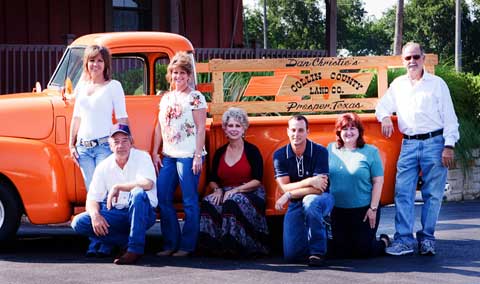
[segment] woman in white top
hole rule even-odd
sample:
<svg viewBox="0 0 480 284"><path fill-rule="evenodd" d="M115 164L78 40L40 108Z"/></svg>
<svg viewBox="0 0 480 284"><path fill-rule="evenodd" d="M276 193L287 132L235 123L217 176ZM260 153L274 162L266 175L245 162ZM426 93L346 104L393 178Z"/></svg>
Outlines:
<svg viewBox="0 0 480 284"><path fill-rule="evenodd" d="M205 134L206 110L207 106L204 96L190 86L193 80L193 63L190 56L184 52L179 52L174 56L167 69L167 80L173 90L167 93L162 97L159 108L160 108L157 125L155 129L153 153L152 159L156 168L159 172L157 184L157 191L161 216L161 228L164 241L163 250L156 255L162 256L186 256L195 250L199 232L199 217L200 213L198 199L198 184L203 162ZM179 183L181 188L185 215L185 222L181 233L173 201L175 189ZM159 157L158 152L162 144L163 160Z"/></svg>
<svg viewBox="0 0 480 284"><path fill-rule="evenodd" d="M84 54L84 70L81 78L75 90L75 97L76 99L70 127L70 133L69 146L72 159L80 168L88 191L93 174L97 165L112 153L109 147L108 140L109 132L112 125L112 113L114 113L117 121L124 124L128 124L128 118L126 109L124 92L120 82L111 79L111 56L109 50L103 46L91 45L86 48ZM105 256L110 255L112 249L100 245L99 241L91 238L91 243L87 252L87 256Z"/></svg>

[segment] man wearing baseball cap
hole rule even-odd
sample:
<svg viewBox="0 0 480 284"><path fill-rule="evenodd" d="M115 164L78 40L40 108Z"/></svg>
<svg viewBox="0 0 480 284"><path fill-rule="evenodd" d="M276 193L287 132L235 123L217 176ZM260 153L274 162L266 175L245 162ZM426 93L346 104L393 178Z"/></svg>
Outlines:
<svg viewBox="0 0 480 284"><path fill-rule="evenodd" d="M95 170L87 196L86 205L86 212L76 215L72 222L72 227L77 233L94 238L111 246L117 246L126 251L119 257L114 260L114 264L135 264L144 253L145 237L146 231L155 224L156 216L154 209L158 204L155 184L156 178L155 170L149 154L143 151L133 148L133 140L128 125L122 124L114 124L110 132L109 144L113 154L99 164Z"/></svg>

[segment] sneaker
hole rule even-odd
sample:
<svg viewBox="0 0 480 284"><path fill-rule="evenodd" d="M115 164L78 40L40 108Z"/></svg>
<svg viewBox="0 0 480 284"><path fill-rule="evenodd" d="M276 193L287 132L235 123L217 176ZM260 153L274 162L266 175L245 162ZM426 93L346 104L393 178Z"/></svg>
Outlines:
<svg viewBox="0 0 480 284"><path fill-rule="evenodd" d="M179 250L178 251L172 254L172 256L177 257L186 257L190 255L191 253L187 251Z"/></svg>
<svg viewBox="0 0 480 284"><path fill-rule="evenodd" d="M385 251L387 254L397 256L410 254L414 252L414 250L413 246L410 246L401 242L395 242L389 247L387 247Z"/></svg>
<svg viewBox="0 0 480 284"><path fill-rule="evenodd" d="M315 255L310 255L308 259L308 266L315 267L320 267L325 265L325 258L323 255L317 254L313 254Z"/></svg>
<svg viewBox="0 0 480 284"><path fill-rule="evenodd" d="M430 240L424 240L420 242L419 243L419 251L420 255L432 256L436 254L434 241Z"/></svg>
<svg viewBox="0 0 480 284"><path fill-rule="evenodd" d="M156 252L156 256L164 257L165 256L170 256L176 251L172 250L165 250L161 251L157 253Z"/></svg>

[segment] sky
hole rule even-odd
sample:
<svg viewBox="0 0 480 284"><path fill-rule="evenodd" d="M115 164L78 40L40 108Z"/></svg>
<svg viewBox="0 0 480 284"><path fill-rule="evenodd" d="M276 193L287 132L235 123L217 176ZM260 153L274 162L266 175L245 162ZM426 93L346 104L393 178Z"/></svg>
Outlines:
<svg viewBox="0 0 480 284"><path fill-rule="evenodd" d="M377 19L381 17L382 13L392 6L394 6L397 1L398 0L363 0L365 9L366 10L368 15L371 15L376 17ZM263 0L243 0L244 5L252 5L252 3L263 3ZM405 3L408 0L404 0Z"/></svg>

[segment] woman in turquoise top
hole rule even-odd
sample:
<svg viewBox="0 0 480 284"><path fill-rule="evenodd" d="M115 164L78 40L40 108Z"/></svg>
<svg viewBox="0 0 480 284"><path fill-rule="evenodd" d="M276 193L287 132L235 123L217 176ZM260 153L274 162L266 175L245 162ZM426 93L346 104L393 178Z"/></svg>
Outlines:
<svg viewBox="0 0 480 284"><path fill-rule="evenodd" d="M331 214L332 222L332 232L333 238L329 244L329 256L334 257L357 257L362 258L383 255L390 241L387 235L381 235L378 241L376 235L380 218L380 211L379 204L384 178L382 162L378 150L375 146L366 144L363 137L364 129L358 115L353 113L340 114L335 126L337 141L328 145L329 159L329 166L330 192L335 198L335 206Z"/></svg>

